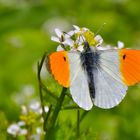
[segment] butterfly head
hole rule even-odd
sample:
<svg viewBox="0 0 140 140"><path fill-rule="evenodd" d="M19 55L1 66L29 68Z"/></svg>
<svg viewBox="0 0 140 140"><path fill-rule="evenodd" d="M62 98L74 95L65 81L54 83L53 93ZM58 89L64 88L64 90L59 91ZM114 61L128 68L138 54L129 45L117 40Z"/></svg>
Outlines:
<svg viewBox="0 0 140 140"><path fill-rule="evenodd" d="M89 51L90 49L89 43L86 41L84 41L84 49L85 51Z"/></svg>

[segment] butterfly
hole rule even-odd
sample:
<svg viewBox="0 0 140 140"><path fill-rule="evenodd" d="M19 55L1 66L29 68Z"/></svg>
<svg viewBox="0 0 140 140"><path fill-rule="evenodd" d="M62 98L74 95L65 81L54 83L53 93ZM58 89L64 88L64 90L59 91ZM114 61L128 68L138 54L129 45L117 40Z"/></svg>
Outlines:
<svg viewBox="0 0 140 140"><path fill-rule="evenodd" d="M90 110L94 105L101 108L106 109L112 108L119 104L125 96L127 91L128 87L137 83L140 82L140 50L126 49L117 49L99 50L94 47L90 47L88 42L84 41L84 52L74 51L60 51L51 53L48 57L49 68L53 76L58 82L62 86L70 89L70 93L75 103L80 107L86 110Z"/></svg>

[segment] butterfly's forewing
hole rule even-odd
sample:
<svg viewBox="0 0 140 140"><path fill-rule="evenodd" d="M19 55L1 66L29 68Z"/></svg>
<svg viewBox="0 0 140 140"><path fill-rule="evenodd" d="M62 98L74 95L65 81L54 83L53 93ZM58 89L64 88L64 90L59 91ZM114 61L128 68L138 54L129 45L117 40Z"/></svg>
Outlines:
<svg viewBox="0 0 140 140"><path fill-rule="evenodd" d="M53 53L48 56L49 60L49 68L51 72L55 79L56 81L57 79L58 83L65 87L70 87L70 92L74 101L82 108L86 109L84 110L89 110L92 108L93 104L91 100L89 91L88 87L87 76L81 65L80 53L76 52L69 52L63 51L59 51Z"/></svg>
<svg viewBox="0 0 140 140"><path fill-rule="evenodd" d="M95 95L94 104L97 106L101 108L111 108L119 104L126 94L127 87L125 83L122 80L122 76L120 70L120 65L119 50L106 50L102 51L98 51L99 59L95 65L94 73L94 77Z"/></svg>
<svg viewBox="0 0 140 140"><path fill-rule="evenodd" d="M84 69L83 69L80 57L80 53L76 52L69 52L68 54L69 58L70 70L70 92L74 101L82 108L86 110L90 110L92 108L93 104L91 100L91 99L89 91L87 76L87 75Z"/></svg>

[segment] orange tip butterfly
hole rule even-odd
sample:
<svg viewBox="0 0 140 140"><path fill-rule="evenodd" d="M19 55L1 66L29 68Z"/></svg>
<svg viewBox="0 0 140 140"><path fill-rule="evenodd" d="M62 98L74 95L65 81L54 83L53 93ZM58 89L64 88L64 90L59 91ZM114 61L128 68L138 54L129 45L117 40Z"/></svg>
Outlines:
<svg viewBox="0 0 140 140"><path fill-rule="evenodd" d="M49 68L51 72L55 79L60 84L64 87L70 88L70 92L74 101L82 108L86 110L90 110L94 105L101 108L107 109L112 108L120 103L125 96L128 86L134 85L136 83L140 82L140 50L124 49L115 49L103 50L99 50L94 47L90 47L88 42L84 41L84 52L72 51L60 51L52 53L48 57Z"/></svg>

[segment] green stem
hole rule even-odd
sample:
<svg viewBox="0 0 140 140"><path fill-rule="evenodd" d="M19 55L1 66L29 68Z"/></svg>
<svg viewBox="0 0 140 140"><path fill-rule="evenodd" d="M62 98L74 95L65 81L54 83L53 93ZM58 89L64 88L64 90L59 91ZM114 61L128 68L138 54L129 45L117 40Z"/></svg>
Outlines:
<svg viewBox="0 0 140 140"><path fill-rule="evenodd" d="M45 132L46 130L46 128L47 122L51 113L52 109L52 105L50 105L49 108L49 110L44 121L43 128Z"/></svg>
<svg viewBox="0 0 140 140"><path fill-rule="evenodd" d="M50 121L50 125L47 130L48 130L45 138L47 140L52 140L54 135L53 132L56 121L59 113L60 112L63 101L66 94L66 92L67 88L63 88L63 89L60 96L58 100L55 108L53 112L52 117Z"/></svg>
<svg viewBox="0 0 140 140"><path fill-rule="evenodd" d="M53 127L55 123L59 112L61 108L65 95L65 93L67 89L68 88L63 88L63 89L60 96L58 101L56 105L56 107L53 114L52 119L52 123L53 121L52 125Z"/></svg>
<svg viewBox="0 0 140 140"><path fill-rule="evenodd" d="M40 95L39 93L40 97L41 104L42 112L42 116L44 120L45 118L45 110L43 102L43 96L41 83L41 79L40 75L43 64L44 61L46 56L46 54L45 52L40 63L38 63L38 77L39 87L39 91Z"/></svg>
<svg viewBox="0 0 140 140"><path fill-rule="evenodd" d="M88 111L84 111L80 118L80 124L82 121L88 113Z"/></svg>
<svg viewBox="0 0 140 140"><path fill-rule="evenodd" d="M76 136L77 136L77 139L79 137L80 134L80 124L88 113L88 111L84 111L81 116L79 111L80 111L80 109L77 110L77 123L74 125L74 127L73 127L73 131L75 131L76 130ZM79 111L78 111L79 110Z"/></svg>

